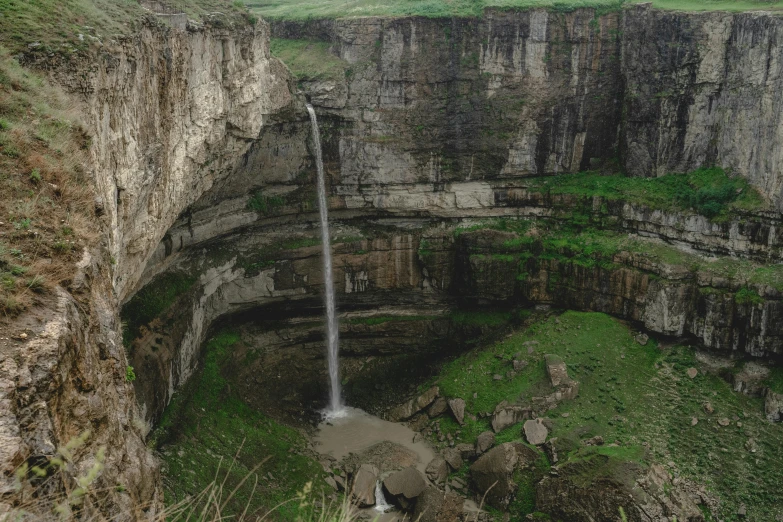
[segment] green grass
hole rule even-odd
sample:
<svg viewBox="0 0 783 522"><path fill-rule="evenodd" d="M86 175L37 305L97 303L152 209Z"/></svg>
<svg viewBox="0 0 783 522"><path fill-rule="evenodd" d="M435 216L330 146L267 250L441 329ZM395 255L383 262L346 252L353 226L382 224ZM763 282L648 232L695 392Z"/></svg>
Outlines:
<svg viewBox="0 0 783 522"><path fill-rule="evenodd" d="M721 168L704 168L685 174L671 174L655 178L626 177L620 174L612 175L604 175L593 172L586 172L575 174L565 174L539 179L532 182L531 189L552 194L567 194L586 197L600 197L610 200L623 200L657 209L672 210L691 210L711 218L724 218L733 210L755 211L765 208L765 202L759 193L742 177L730 178Z"/></svg>
<svg viewBox="0 0 783 522"><path fill-rule="evenodd" d="M329 51L330 43L321 41L309 40L297 40L273 38L270 44L271 53L285 63L294 75L300 80L335 79L343 79L348 69L347 63Z"/></svg>
<svg viewBox="0 0 783 522"><path fill-rule="evenodd" d="M570 11L580 8L595 8L603 11L620 9L623 3L635 3L615 0L418 0L245 0L251 10L266 18L299 20L329 18L350 18L372 16L420 16L436 18L441 17L481 17L485 9L509 9L522 10L536 8L546 8L556 11ZM779 2L716 0L652 0L655 8L697 11L710 10L732 11L765 10L777 10L783 8L783 3Z"/></svg>
<svg viewBox="0 0 783 522"><path fill-rule="evenodd" d="M358 324L370 326L373 326L390 322L424 321L433 319L433 317L425 316L375 316L373 317L367 317L351 318L344 321L348 324Z"/></svg>
<svg viewBox="0 0 783 522"><path fill-rule="evenodd" d="M698 365L691 348L680 346L661 349L653 338L643 347L634 341L633 332L619 321L600 313L566 312L557 318L551 317L490 346L469 352L444 366L437 381L444 396L465 398L467 411L474 414L490 411L502 400L528 403L531 397L552 393L542 361L545 353L557 354L566 362L570 376L580 382L580 394L575 400L562 402L556 409L545 414L556 423L551 436L573 443L573 449L559 458L578 460L596 453L606 454L621 461L675 463L683 476L705 484L721 501L719 516L725 520L735 520L738 506L745 502L752 520L772 520L783 511L783 470L776 462L783 448L783 424L769 424L764 417L762 400L735 393L729 384L719 377L701 372L694 380L686 376L687 368ZM460 428L454 421L441 420L441 430L452 433L460 430L459 441L473 441L479 432L489 429L489 419L479 418ZM616 442L618 447L583 448L578 439L601 434L607 444ZM511 380L504 377L517 353L530 363ZM498 434L498 443L521 439L521 425L516 425ZM702 404L709 400L716 411L710 417L703 412ZM753 454L744 448L749 438L754 439L759 449ZM725 416L732 420L730 427L719 427L715 421ZM524 342L537 341L533 354L528 354ZM779 372L769 381L778 387L783 380ZM494 381L493 374L504 375L503 381ZM696 426L691 425L692 416L700 419ZM646 453L641 449L645 443L650 448ZM736 425L735 416L742 422L741 428Z"/></svg>
<svg viewBox="0 0 783 522"><path fill-rule="evenodd" d="M776 393L783 394L783 366L777 366L772 369L770 376L765 380L764 384L769 387L772 391Z"/></svg>
<svg viewBox="0 0 783 522"><path fill-rule="evenodd" d="M120 316L124 323L123 336L123 342L127 347L139 334L140 328L160 316L170 308L178 298L192 287L197 279L183 273L175 272L169 272L157 277L138 292L123 306Z"/></svg>
<svg viewBox="0 0 783 522"><path fill-rule="evenodd" d="M24 50L30 42L39 44L37 49L49 53L68 55L84 50L100 41L104 42L118 34L128 34L131 30L131 24L145 13L137 0L2 0L0 4L0 43L14 50ZM170 6L173 12L185 12L191 19L202 19L207 13L222 12L230 15L228 19L248 22L253 21L243 6L237 6L230 0L169 0L165 3Z"/></svg>
<svg viewBox="0 0 783 522"><path fill-rule="evenodd" d="M524 281L528 278L528 259L535 258L544 260L551 259L591 268L598 267L609 269L616 267L614 257L622 251L642 255L649 261L667 265L684 267L692 272L728 280L741 287L767 285L783 292L783 264L762 265L752 261L728 257L722 257L716 260L689 253L664 243L609 230L600 230L566 221L563 225L551 224L545 236L539 238L527 235L519 235L493 247L497 251L490 254L484 250L478 251L471 256L480 256L507 261L519 260L517 280ZM737 297L739 303L759 304L762 299L753 288L741 289ZM497 230L500 225L487 222L459 231L463 233L487 229ZM523 230L529 224L525 220L521 226ZM505 224L506 230L513 230L513 226Z"/></svg>
<svg viewBox="0 0 783 522"><path fill-rule="evenodd" d="M262 189L259 188L251 194L247 204L247 208L255 211L263 215L275 214L278 210L286 204L286 200L284 197L276 195L270 196L264 194Z"/></svg>
<svg viewBox="0 0 783 522"><path fill-rule="evenodd" d="M477 311L461 310L452 313L450 317L452 322L459 325L470 326L482 326L497 327L502 326L508 323L512 317L511 313L506 311L476 310Z"/></svg>
<svg viewBox="0 0 783 522"><path fill-rule="evenodd" d="M324 471L318 462L290 449L305 450L308 441L301 434L250 408L231 391L222 373L231 350L241 339L232 330L223 330L207 341L203 369L182 392L178 394L167 409L153 439L162 457L166 505L171 505L203 490L215 479L226 480L225 491L231 491L247 476L252 475L240 488L224 513L224 517L238 516L249 505L248 514L259 517L278 504L292 499L311 481L316 499L330 492L323 481ZM295 520L304 513L298 502L290 502L283 505L270 517L274 520ZM253 487L257 478L258 484L254 494Z"/></svg>

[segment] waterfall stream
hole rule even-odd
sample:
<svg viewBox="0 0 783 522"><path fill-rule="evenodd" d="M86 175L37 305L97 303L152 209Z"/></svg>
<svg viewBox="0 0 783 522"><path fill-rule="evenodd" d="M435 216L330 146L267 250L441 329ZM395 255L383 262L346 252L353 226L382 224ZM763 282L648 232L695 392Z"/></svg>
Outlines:
<svg viewBox="0 0 783 522"><path fill-rule="evenodd" d="M311 122L318 181L318 198L322 238L325 297L327 332L328 368L330 386L330 398L329 405L325 413L329 417L341 416L344 411L341 396L339 372L339 333L336 312L329 231L327 201L319 130L315 111L311 105L307 103L307 108Z"/></svg>

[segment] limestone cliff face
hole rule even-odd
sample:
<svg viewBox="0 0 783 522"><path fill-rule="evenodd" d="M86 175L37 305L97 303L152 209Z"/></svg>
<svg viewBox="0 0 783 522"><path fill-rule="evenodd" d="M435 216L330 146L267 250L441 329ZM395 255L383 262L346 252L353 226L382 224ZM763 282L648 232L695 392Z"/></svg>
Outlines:
<svg viewBox="0 0 783 522"><path fill-rule="evenodd" d="M622 23L622 75L625 83L623 136L621 141L626 169L631 174L641 176L657 176L674 171L687 171L703 165L717 164L747 178L776 204L778 210L783 207L783 101L780 96L783 86L783 61L781 57L781 36L783 32L783 18L767 13L679 13L654 10L647 7L636 7L625 10Z"/></svg>
<svg viewBox="0 0 783 522"><path fill-rule="evenodd" d="M290 78L284 66L269 55L268 25L261 23L254 27L197 27L192 24L184 31L147 24L133 36L120 41L116 47L106 50L93 65L75 78L88 110L88 125L93 131L93 155L96 183L111 230L110 251L115 260L114 285L121 301L133 289L152 252L179 214L221 178L229 174L270 115L292 103Z"/></svg>
<svg viewBox="0 0 783 522"><path fill-rule="evenodd" d="M302 85L332 131L325 143L325 159L331 166L334 193L344 199L345 207L392 210L459 212L496 203L494 188L523 176L580 171L615 156L621 103L619 13L597 16L592 9L562 13L535 10L522 12L488 12L482 19L369 19L274 23L273 36L292 39L315 38L331 42L331 51L345 62L346 78L303 80Z"/></svg>
<svg viewBox="0 0 783 522"><path fill-rule="evenodd" d="M310 38L330 42L332 53L346 61L346 79L303 79L302 86L325 116L335 117L336 136L326 154L335 164L335 189L351 207L468 209L477 204L493 203L494 190L518 176L582 170L616 158L631 176L658 176L714 164L746 177L779 208L783 208L783 125L783 105L778 94L783 89L779 43L783 20L769 13L681 13L636 6L601 16L589 9L565 14L534 10L521 13L489 12L480 20L377 19L276 22L273 35L284 38Z"/></svg>
<svg viewBox="0 0 783 522"><path fill-rule="evenodd" d="M87 129L92 139L92 168L98 197L96 203L96 227L106 238L85 254L68 288L59 289L51 306L25 318L30 338L4 341L0 367L0 399L4 407L0 415L0 495L13 490L14 470L25 458L35 463L54 454L57 448L87 430L93 434L75 454L74 476L81 476L93 465L101 447L106 449L106 462L96 487L109 492L104 504L85 508L98 510L112 520L134 519L154 513L160 506L160 485L156 461L144 444L147 429L126 371L128 362L121 338L120 303L132 291L156 246L180 213L237 165L270 116L293 103L290 77L285 67L269 55L267 24L202 26L191 23L184 29L175 29L147 20L133 36L109 42L91 59L53 73L83 104Z"/></svg>

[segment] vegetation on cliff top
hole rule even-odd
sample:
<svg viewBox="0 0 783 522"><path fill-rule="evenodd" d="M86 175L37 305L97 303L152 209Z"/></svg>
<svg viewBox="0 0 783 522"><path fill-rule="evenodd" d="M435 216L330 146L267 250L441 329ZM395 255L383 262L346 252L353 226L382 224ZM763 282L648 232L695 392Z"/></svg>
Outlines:
<svg viewBox="0 0 783 522"><path fill-rule="evenodd" d="M62 92L51 86L41 77L19 66L7 50L0 47L0 316L14 315L39 302L52 286L71 280L75 269L73 265L81 256L82 246L94 236L93 199L86 169L88 139L78 119L76 110Z"/></svg>
<svg viewBox="0 0 783 522"><path fill-rule="evenodd" d="M69 55L86 49L92 45L99 45L119 35L130 33L134 22L152 11L143 8L145 3L159 10L162 6L165 13L186 13L189 18L200 20L210 17L226 15L234 19L255 22L255 17L250 17L241 3L234 0L157 0L147 2L140 0L5 0L0 3L0 43L16 51L21 50Z"/></svg>
<svg viewBox="0 0 783 522"><path fill-rule="evenodd" d="M556 354L566 362L570 377L580 382L579 396L571 401L564 401L545 415L555 422L551 437L574 442L574 451L560 457L561 462L584 457L581 441L599 434L607 444L616 443L618 447L601 446L596 449L636 460L675 464L668 470L678 476L704 484L720 503L718 516L724 520L735 520L738 507L746 503L749 520L772 520L783 513L783 494L779 487L783 480L783 469L776 463L783 449L783 425L768 423L763 413L763 400L734 392L730 384L697 361L692 348L685 346L662 346L652 339L643 347L634 340L633 332L622 322L600 313L567 312L557 317L549 317L495 344L468 353L446 364L437 381L445 396L465 398L468 413L490 412L503 400L525 404L533 397L552 393L544 365L543 354ZM488 418L469 419L466 415L466 426L460 427L450 417L439 420L443 432L455 434L458 442L473 442L478 434L490 428ZM498 433L498 442L521 440L521 423ZM509 376L514 359L527 361L527 367ZM687 370L694 367L700 370L695 379L687 376ZM704 406L708 401L715 413L705 413ZM717 420L730 419L729 426L720 426ZM535 506L526 506L527 513Z"/></svg>
<svg viewBox="0 0 783 522"><path fill-rule="evenodd" d="M486 9L510 9L521 10L539 8L545 8L556 11L571 11L581 8L594 8L602 10L618 10L625 4L639 3L643 0L626 1L622 0L392 0L245 0L246 4L255 12L264 17L272 19L304 20L311 19L364 17L371 16L420 16L436 18L443 17L480 17ZM719 10L724 11L777 10L783 9L783 2L778 1L768 2L761 0L651 0L655 8L695 11Z"/></svg>

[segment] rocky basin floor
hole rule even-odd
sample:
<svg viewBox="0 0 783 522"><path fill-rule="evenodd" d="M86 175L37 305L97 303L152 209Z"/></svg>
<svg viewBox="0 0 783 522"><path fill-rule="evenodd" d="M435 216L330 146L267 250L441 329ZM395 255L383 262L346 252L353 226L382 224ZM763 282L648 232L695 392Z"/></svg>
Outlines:
<svg viewBox="0 0 783 522"><path fill-rule="evenodd" d="M379 487L398 516L441 521L504 518L546 520L616 520L622 507L629 520L770 520L783 519L779 457L783 449L783 426L768 419L782 376L758 361L731 359L698 350L686 340L649 337L629 324L599 313L553 311L543 307L516 311L518 328L444 362L405 399L385 411L386 419L373 428L326 426L320 438L312 423L290 428L242 402L235 381L224 377L226 356L241 342L239 334L219 333L208 343L206 365L186 402L169 409L155 437L163 458L168 503L204 489L215 476L226 476L228 485L237 485L247 473L259 477L254 495L242 484L234 509L247 502L262 512L293 498L308 484L322 500L304 508L294 500L276 509L273 516L282 520L294 518L302 509L318 509L347 495L358 507L373 508ZM361 516L374 518L378 513L369 509ZM353 438L357 445L349 449L346 440Z"/></svg>

